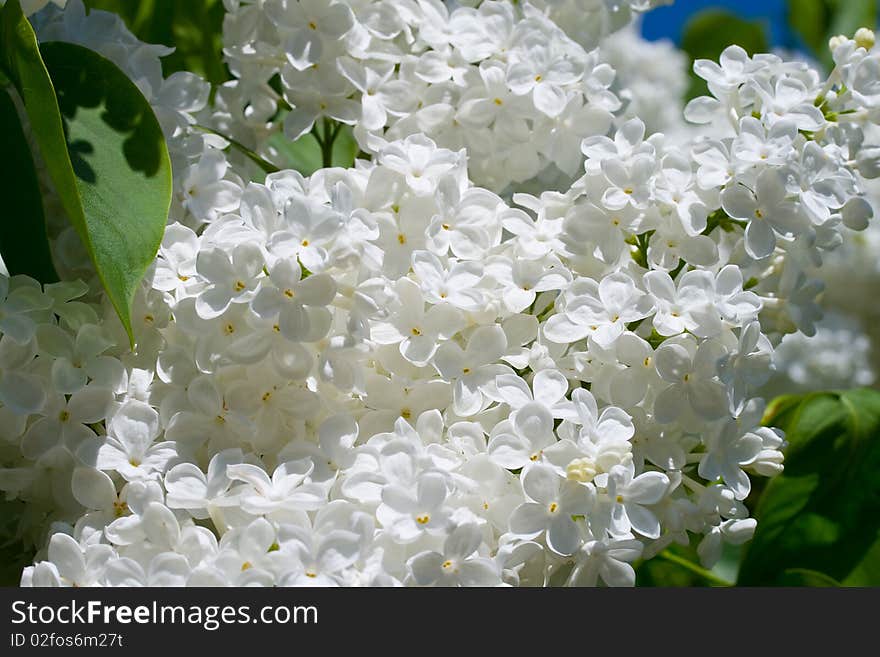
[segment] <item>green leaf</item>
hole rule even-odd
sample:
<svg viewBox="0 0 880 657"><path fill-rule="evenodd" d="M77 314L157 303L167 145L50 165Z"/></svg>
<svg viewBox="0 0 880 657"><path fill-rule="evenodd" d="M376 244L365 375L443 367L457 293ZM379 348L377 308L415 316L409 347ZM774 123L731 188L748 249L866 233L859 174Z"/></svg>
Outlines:
<svg viewBox="0 0 880 657"><path fill-rule="evenodd" d="M53 85L42 59L33 30L23 14L18 0L9 0L0 12L0 66L21 97L31 130L39 149L43 162L55 188L62 206L74 225L83 224L82 207L66 145L62 122ZM38 221L41 215L34 215L33 221Z"/></svg>
<svg viewBox="0 0 880 657"><path fill-rule="evenodd" d="M43 44L43 58L31 25L23 15L18 0L8 0L0 15L0 67L19 92L41 155L64 210L83 241L111 301L133 343L130 314L135 288L155 255L163 233L171 196L171 173L170 162L162 133L149 105L135 85L116 66L93 51L71 44Z"/></svg>
<svg viewBox="0 0 880 657"><path fill-rule="evenodd" d="M869 550L866 556L850 574L846 578L842 583L846 586L877 586L880 581L880 539L878 539Z"/></svg>
<svg viewBox="0 0 880 657"><path fill-rule="evenodd" d="M787 12L789 24L795 33L801 37L806 45L810 47L814 53L818 54L828 49L828 34L829 8L826 0L788 0Z"/></svg>
<svg viewBox="0 0 880 657"><path fill-rule="evenodd" d="M269 138L269 143L274 152L271 159L283 169L286 168L295 169L307 177L323 166L321 146L313 133L307 134L295 141L291 141L280 131ZM349 126L342 124L333 144L332 159L333 166L344 167L351 167L359 151L358 145Z"/></svg>
<svg viewBox="0 0 880 657"><path fill-rule="evenodd" d="M685 26L682 37L681 47L689 55L692 62L698 59L706 59L717 60L722 52L727 46L735 44L740 46L750 54L767 51L769 47L765 26L762 22L746 20L724 10L708 9L694 15ZM691 72L691 84L688 94L688 98L705 95L708 91L705 81Z"/></svg>
<svg viewBox="0 0 880 657"><path fill-rule="evenodd" d="M784 570L779 581L779 586L816 587L840 587L841 583L823 573L808 569L794 568Z"/></svg>
<svg viewBox="0 0 880 657"><path fill-rule="evenodd" d="M879 550L876 546L880 533L880 391L861 389L835 393L814 393L801 397L797 404L789 397L777 405L771 421L785 431L788 442L784 472L770 482L760 499L755 514L758 524L754 539L746 550L737 582L742 585L789 585L796 579L806 582L805 576L791 571L814 571L837 582L845 582L851 574L853 584L880 586Z"/></svg>
<svg viewBox="0 0 880 657"><path fill-rule="evenodd" d="M26 274L43 283L57 282L58 277L53 265L46 228L42 196L30 147L25 136L17 109L11 95L0 87L0 123L4 131L4 152L0 160L0 192L5 204L5 218L0 224L0 253L10 275Z"/></svg>
<svg viewBox="0 0 880 657"><path fill-rule="evenodd" d="M42 44L41 50L57 92L58 102L65 124L68 151L76 178L76 190L82 201L82 215L71 218L88 249L106 291L132 341L130 314L135 290L156 254L164 232L172 193L171 165L163 134L149 104L135 85L116 65L93 51L74 44L55 42Z"/></svg>

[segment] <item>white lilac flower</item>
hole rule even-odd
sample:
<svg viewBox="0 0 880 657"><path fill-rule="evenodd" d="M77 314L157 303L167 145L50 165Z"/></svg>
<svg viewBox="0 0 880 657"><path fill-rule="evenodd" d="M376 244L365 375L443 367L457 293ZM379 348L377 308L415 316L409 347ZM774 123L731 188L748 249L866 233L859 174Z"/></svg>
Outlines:
<svg viewBox="0 0 880 657"><path fill-rule="evenodd" d="M479 556L477 551L482 543L482 535L478 526L474 524L462 524L450 532L444 543L442 552L430 551L417 554L407 562L415 581L418 585L453 586L487 586L500 585L501 579L495 562L484 556Z"/></svg>
<svg viewBox="0 0 880 657"><path fill-rule="evenodd" d="M728 407L727 395L723 384L716 380L718 356L716 343L705 342L697 346L694 340L686 337L676 342L663 343L655 352L654 361L658 373L663 380L671 385L666 387L658 394L654 408L655 418L661 423L671 422L679 418L687 411L692 411L705 420L713 420L723 417Z"/></svg>
<svg viewBox="0 0 880 657"><path fill-rule="evenodd" d="M795 203L786 200L786 192L781 175L773 169L767 169L758 176L754 192L740 183L726 187L722 194L723 209L732 217L748 222L745 234L745 247L750 256L759 259L767 257L773 252L777 242L776 233L796 236L807 229L807 221Z"/></svg>
<svg viewBox="0 0 880 657"><path fill-rule="evenodd" d="M0 274L0 490L27 505L26 537L44 548L20 578L25 586L98 585L633 585L635 561L653 557L672 542L696 540L703 565L715 563L724 544L746 542L756 528L747 507L752 477L772 477L783 469L784 434L760 423L771 386L875 380L867 333L856 324L820 322L819 293L862 314L877 274L872 180L878 174L878 50L868 32L833 40L834 71L828 79L809 65L730 46L717 62L698 60L693 67L712 94L679 106L686 79L671 46L645 43L626 24L658 2L573 0L459 2L376 0L225 2L223 57L232 76L210 99L208 83L184 70L163 79L161 58L171 49L140 42L117 16L71 1L50 3L31 17L40 40L85 44L116 63L141 89L160 121L171 156L173 196L164 240L133 302L136 344L131 347L72 229L53 237L63 218L53 202L45 204L53 254L62 282L44 285L25 276ZM265 176L239 148L280 164L282 144L314 130L323 139L349 129L359 147L357 161L304 174L287 168Z"/></svg>
<svg viewBox="0 0 880 657"><path fill-rule="evenodd" d="M656 515L649 507L661 500L669 484L669 479L666 474L658 472L645 472L634 477L634 466L630 464L626 466L614 466L609 474L607 488L607 501L610 505L610 527L614 535L625 535L631 530L648 537L657 538L660 532L660 522Z"/></svg>
<svg viewBox="0 0 880 657"><path fill-rule="evenodd" d="M581 530L573 516L585 516L591 512L595 499L595 491L591 485L585 485L564 479L551 468L541 464L535 464L526 469L522 477L524 492L529 500L515 509L510 520L511 531L525 538L534 538L544 535L549 548L558 554L567 555L573 554L578 548L581 541Z"/></svg>
<svg viewBox="0 0 880 657"><path fill-rule="evenodd" d="M118 472L127 482L150 477L165 472L169 462L177 456L176 443L169 441L155 442L160 433L159 415L150 405L132 399L118 409L112 417L107 428L107 436L102 443L94 442L84 442L79 446L78 455L81 460L100 470Z"/></svg>

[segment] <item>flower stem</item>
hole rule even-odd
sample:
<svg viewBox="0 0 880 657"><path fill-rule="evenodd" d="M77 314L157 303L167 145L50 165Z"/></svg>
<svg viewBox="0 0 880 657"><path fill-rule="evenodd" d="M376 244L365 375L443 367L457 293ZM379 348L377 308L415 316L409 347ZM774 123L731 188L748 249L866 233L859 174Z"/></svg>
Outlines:
<svg viewBox="0 0 880 657"><path fill-rule="evenodd" d="M335 122L327 117L323 118L323 130L319 132L317 128L317 122L313 128L312 133L320 147L322 155L322 165L325 169L333 166L333 146L343 124Z"/></svg>
<svg viewBox="0 0 880 657"><path fill-rule="evenodd" d="M733 583L723 579L706 569L665 549L656 556L678 565L696 575L713 586L724 587L730 587L735 585Z"/></svg>
<svg viewBox="0 0 880 657"><path fill-rule="evenodd" d="M267 174L280 171L279 167L261 157L256 153L239 142L220 132L208 127L200 125L193 125L192 127L198 130L219 136L230 143L231 146L236 148L260 167Z"/></svg>

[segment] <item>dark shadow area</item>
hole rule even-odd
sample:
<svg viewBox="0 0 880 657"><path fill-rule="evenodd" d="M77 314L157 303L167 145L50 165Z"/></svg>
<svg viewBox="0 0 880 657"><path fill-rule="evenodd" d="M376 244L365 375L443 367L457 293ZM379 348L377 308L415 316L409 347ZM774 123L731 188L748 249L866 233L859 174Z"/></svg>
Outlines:
<svg viewBox="0 0 880 657"><path fill-rule="evenodd" d="M122 149L128 164L132 169L151 178L159 172L164 136L149 106L131 81L112 63L85 49L71 44L50 43L42 45L41 52L55 87L60 110L65 123L75 119L81 108L103 108L100 116L106 126L122 138ZM82 139L69 143L70 155L77 175L87 182L95 183L95 173L87 168L88 156L94 153L94 146ZM69 135L69 126L65 125L65 132Z"/></svg>
<svg viewBox="0 0 880 657"><path fill-rule="evenodd" d="M0 89L0 126L3 136L3 154L0 158L0 187L4 200L3 218L0 222L0 252L10 274L26 274L43 283L50 283L59 280L53 264L47 236L42 196L30 147L25 137L15 104L10 94Z"/></svg>
<svg viewBox="0 0 880 657"><path fill-rule="evenodd" d="M94 148L91 143L84 140L77 140L72 142L68 142L68 149L72 167L77 177L89 183L95 183L97 179L94 169L88 163L87 156L94 153Z"/></svg>
<svg viewBox="0 0 880 657"><path fill-rule="evenodd" d="M803 402L773 420L775 425L785 429L791 443L786 452L785 471L769 484L757 509L758 529L754 541L747 547L740 580L741 585L784 585L789 583L787 572L800 569L819 571L842 582L869 553L878 540L877 520L880 516L880 397L875 391L856 390L845 393L819 393L807 396Z"/></svg>

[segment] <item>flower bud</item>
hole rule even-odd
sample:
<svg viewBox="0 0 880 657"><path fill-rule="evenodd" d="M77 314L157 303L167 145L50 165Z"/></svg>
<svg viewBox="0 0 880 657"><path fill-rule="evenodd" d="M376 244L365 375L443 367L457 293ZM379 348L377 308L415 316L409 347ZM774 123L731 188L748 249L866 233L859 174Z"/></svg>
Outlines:
<svg viewBox="0 0 880 657"><path fill-rule="evenodd" d="M837 35L831 37L828 42L829 48L832 52L849 40L845 35Z"/></svg>
<svg viewBox="0 0 880 657"><path fill-rule="evenodd" d="M867 28L863 27L857 30L854 37L857 46L870 50L875 45L875 35L873 31Z"/></svg>

